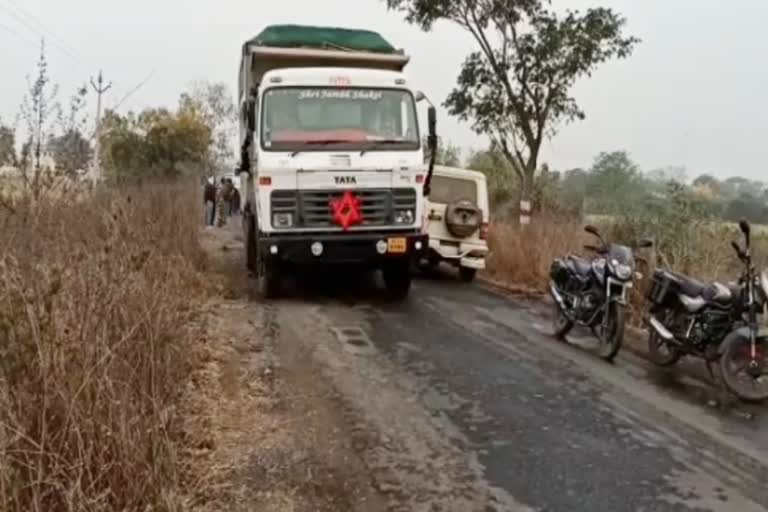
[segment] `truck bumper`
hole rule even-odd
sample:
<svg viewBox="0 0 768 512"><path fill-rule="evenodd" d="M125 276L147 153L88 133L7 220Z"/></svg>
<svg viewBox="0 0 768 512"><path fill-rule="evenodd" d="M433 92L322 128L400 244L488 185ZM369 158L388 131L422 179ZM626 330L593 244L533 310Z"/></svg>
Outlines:
<svg viewBox="0 0 768 512"><path fill-rule="evenodd" d="M373 267L381 267L393 262L411 263L417 261L428 249L429 238L426 234L413 232L401 233L357 233L353 233L274 235L260 237L259 242L259 252L269 260L305 265L338 263L367 265Z"/></svg>

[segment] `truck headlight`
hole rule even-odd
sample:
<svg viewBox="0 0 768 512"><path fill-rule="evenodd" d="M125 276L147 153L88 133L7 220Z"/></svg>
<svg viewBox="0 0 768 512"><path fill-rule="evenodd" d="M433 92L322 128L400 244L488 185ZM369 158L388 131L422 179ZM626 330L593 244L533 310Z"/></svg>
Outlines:
<svg viewBox="0 0 768 512"><path fill-rule="evenodd" d="M413 224L415 217L413 210L400 210L395 212L395 219L394 217L395 224Z"/></svg>
<svg viewBox="0 0 768 512"><path fill-rule="evenodd" d="M293 213L273 213L272 223L273 227L278 228L289 228L293 226Z"/></svg>

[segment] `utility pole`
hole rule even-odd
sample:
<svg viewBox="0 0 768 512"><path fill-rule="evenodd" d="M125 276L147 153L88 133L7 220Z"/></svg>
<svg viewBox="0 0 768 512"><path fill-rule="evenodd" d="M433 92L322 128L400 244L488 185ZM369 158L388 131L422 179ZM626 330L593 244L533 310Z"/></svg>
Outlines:
<svg viewBox="0 0 768 512"><path fill-rule="evenodd" d="M102 101L102 95L108 91L113 86L111 82L105 86L103 84L103 77L102 72L100 69L96 84L92 78L90 82L97 95L97 107L95 133L94 154L94 173L97 181L102 181L102 172L100 158L101 117Z"/></svg>

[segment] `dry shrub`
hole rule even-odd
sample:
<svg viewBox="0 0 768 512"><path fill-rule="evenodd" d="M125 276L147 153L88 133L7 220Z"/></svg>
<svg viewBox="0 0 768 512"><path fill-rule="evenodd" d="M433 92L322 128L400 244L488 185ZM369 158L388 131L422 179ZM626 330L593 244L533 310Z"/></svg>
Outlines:
<svg viewBox="0 0 768 512"><path fill-rule="evenodd" d="M172 442L179 426L173 406L190 369L189 337L184 329L207 290L202 272L205 260L196 238L202 215L194 186L148 183L142 187L92 192L88 200L68 202L65 197L53 198L43 205L15 204L15 213L0 213L0 449L0 495L5 511L173 510L179 477Z"/></svg>
<svg viewBox="0 0 768 512"><path fill-rule="evenodd" d="M510 223L496 223L491 226L489 233L490 254L487 261L488 268L486 274L493 279L509 285L519 286L538 291L544 291L548 282L551 263L556 258L563 257L570 252L578 252L586 241L582 223L572 217L566 217L544 214L533 217L531 225L526 226Z"/></svg>
<svg viewBox="0 0 768 512"><path fill-rule="evenodd" d="M654 237L659 244L653 251L637 249L635 254L648 262L637 262L637 269L644 277L636 282L631 297L630 311L633 323L640 324L646 305L645 296L654 270L659 267L666 268L706 281L718 280L724 283L735 282L743 269L730 244L730 240L743 241L737 226L713 222L671 223L664 225L609 218L592 220L605 235L607 241L631 245L646 237ZM489 235L491 253L487 261L487 276L514 289L546 292L551 262L570 253L583 253L582 248L585 243L595 243L582 231L585 223L577 218L541 214L532 218L532 224L525 227L510 223L497 223L492 226ZM758 268L768 266L768 234L756 228L753 235L753 256Z"/></svg>

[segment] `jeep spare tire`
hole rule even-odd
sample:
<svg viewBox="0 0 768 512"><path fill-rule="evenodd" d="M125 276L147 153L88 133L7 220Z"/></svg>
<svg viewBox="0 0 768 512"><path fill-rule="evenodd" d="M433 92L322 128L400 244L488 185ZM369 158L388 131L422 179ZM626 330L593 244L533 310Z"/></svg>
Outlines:
<svg viewBox="0 0 768 512"><path fill-rule="evenodd" d="M481 222L481 211L472 201L466 200L460 200L449 204L446 209L445 220L446 226L449 232L454 236L460 238L467 238L480 228Z"/></svg>

